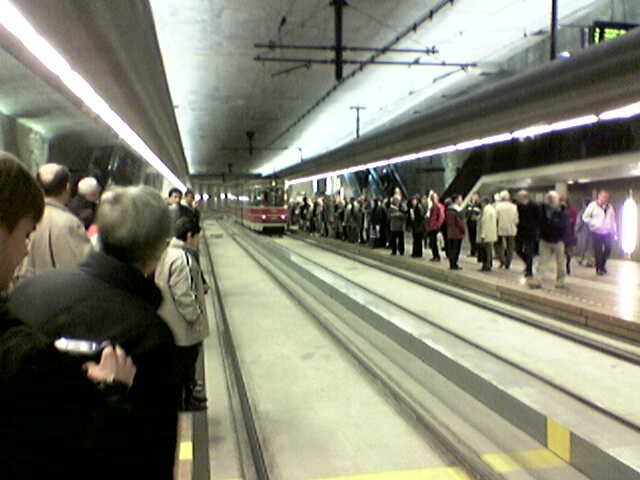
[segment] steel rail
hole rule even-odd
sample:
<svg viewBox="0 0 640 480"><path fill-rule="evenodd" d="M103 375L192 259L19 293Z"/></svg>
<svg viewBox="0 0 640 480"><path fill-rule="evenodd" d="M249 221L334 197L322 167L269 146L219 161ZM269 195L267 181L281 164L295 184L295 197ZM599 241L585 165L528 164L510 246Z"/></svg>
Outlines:
<svg viewBox="0 0 640 480"><path fill-rule="evenodd" d="M413 316L422 320L432 326L505 363L548 385L570 397L577 401L582 403L604 415L637 432L640 432L640 424L634 422L609 411L596 403L541 375L507 358L437 322L429 318L419 314L402 305L367 288L354 282L343 275L333 271L304 255L294 252L294 254L315 265L328 271L332 274L360 288L370 295L381 299L393 306ZM286 252L290 252L283 246L279 245L275 245L275 247Z"/></svg>
<svg viewBox="0 0 640 480"><path fill-rule="evenodd" d="M523 308L517 305L498 305L489 297L479 292L472 294L466 294L456 287L440 284L430 279L418 279L413 275L399 271L399 267L388 266L371 259L365 258L353 253L344 251L338 248L334 248L309 239L302 239L303 242L324 250L344 257L380 271L390 274L437 292L444 294L520 322L548 332L621 360L640 366L640 354L612 345L602 341L598 341L585 335L555 326L525 315L514 312L513 308ZM567 321L557 318L552 319L556 321L567 323ZM595 330L589 330L600 335L607 335ZM632 342L621 339L616 340L632 344ZM486 299L476 298L483 295ZM576 327L582 327L576 323Z"/></svg>
<svg viewBox="0 0 640 480"><path fill-rule="evenodd" d="M250 471L255 472L256 480L269 480L269 474L256 424L254 415L235 344L224 305L220 284L211 255L208 240L204 234L204 246L213 279L213 287L219 314L217 318L220 326L221 341L227 362L227 365L231 367L231 376L227 378L232 383L231 387L240 403L241 419L237 419L244 427L249 446L252 465L243 464L245 478L251 476Z"/></svg>
<svg viewBox="0 0 640 480"><path fill-rule="evenodd" d="M328 326L321 316L296 295L291 290L283 281L273 275L274 270L280 271L282 275L287 276L287 272L281 267L276 266L268 253L268 249L258 243L253 232L246 230L250 234L245 237L254 248L250 248L235 236L229 235L232 240L270 276L273 281L281 287L283 291L317 322L373 379L378 381L394 400L411 413L413 417L426 431L431 438L430 446L443 452L454 459L466 473L476 480L505 480L504 476L490 468L468 444L451 430L432 418L420 408L395 384L391 381L374 365L369 362L364 354L354 347L338 333ZM272 270L259 260L256 251L261 251L261 255L271 266Z"/></svg>

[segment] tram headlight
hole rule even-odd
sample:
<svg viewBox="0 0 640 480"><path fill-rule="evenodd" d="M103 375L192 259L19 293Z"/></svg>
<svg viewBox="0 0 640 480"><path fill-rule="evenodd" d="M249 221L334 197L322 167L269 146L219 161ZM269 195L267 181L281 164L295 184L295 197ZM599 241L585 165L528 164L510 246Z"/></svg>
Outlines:
<svg viewBox="0 0 640 480"><path fill-rule="evenodd" d="M280 215L280 219L284 221L287 219L287 216L283 214L284 215Z"/></svg>
<svg viewBox="0 0 640 480"><path fill-rule="evenodd" d="M638 213L637 204L630 196L623 204L622 215L622 225L621 246L624 253L630 255L635 251L637 246L638 224Z"/></svg>
<svg viewBox="0 0 640 480"><path fill-rule="evenodd" d="M262 215L261 218L264 222L267 218L267 217L266 215Z"/></svg>

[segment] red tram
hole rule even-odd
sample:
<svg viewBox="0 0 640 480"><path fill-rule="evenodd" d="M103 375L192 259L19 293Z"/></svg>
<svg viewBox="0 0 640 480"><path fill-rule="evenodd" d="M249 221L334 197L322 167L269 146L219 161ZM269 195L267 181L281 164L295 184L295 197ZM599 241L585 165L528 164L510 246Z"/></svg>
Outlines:
<svg viewBox="0 0 640 480"><path fill-rule="evenodd" d="M285 189L283 180L259 180L232 186L227 194L227 203L230 212L236 220L252 230L264 232L284 233L287 225L287 218L288 212Z"/></svg>

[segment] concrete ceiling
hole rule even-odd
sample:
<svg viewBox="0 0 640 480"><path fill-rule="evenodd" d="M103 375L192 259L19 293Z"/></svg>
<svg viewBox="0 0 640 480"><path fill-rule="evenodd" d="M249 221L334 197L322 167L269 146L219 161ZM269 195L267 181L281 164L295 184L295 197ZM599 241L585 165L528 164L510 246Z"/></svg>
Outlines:
<svg viewBox="0 0 640 480"><path fill-rule="evenodd" d="M280 50L268 51L254 49L254 43L273 42L310 45L334 45L334 11L328 0L245 0L234 2L219 0L158 0L150 2L190 174L211 175L229 172L229 164L234 173L270 173L299 161L300 151L305 158L317 156L347 143L355 137L355 114L349 107L357 104L367 107L362 116L362 133L388 128L409 119L413 114L447 101L453 95L497 80L500 75L480 75L496 72L499 61L543 38L550 19L550 2L538 0L461 0L450 2L439 0L399 0L392 2L369 0L348 0L349 7L345 11L344 43L348 45L380 47L387 44L431 10L443 6L432 18L397 43L396 47L417 49L435 46L441 51L437 56L388 54L381 59L462 62L479 62L481 66L466 73L457 68L403 67L369 66L352 79L345 80L326 100L292 128L293 124L335 85L333 66L313 66L282 75L273 76L294 64L265 64L254 61L255 55L319 58L330 58L333 53ZM565 23L599 2L592 0L566 0L561 3L560 17ZM246 131L254 131L256 151L249 156ZM350 53L346 57L364 61L370 54ZM357 67L345 67L345 77Z"/></svg>
<svg viewBox="0 0 640 480"><path fill-rule="evenodd" d="M317 156L350 143L355 137L355 114L349 106L363 105L362 134L386 130L467 92L499 80L500 62L543 38L549 21L549 2L538 0L394 0L349 0L345 14L344 41L345 45L382 47L410 29L393 47L418 49L434 46L440 50L438 56L386 54L382 60L477 62L480 66L463 72L460 68L368 66L352 78L336 84L333 67L317 65L274 77L292 64L265 64L254 61L255 55L330 58L333 52L258 51L253 44L272 41L291 44L330 45L334 43L333 9L329 0L64 0L12 0L37 29L110 104L178 176L228 174L230 164L233 174L271 172ZM80 127L81 121L56 104L65 100L43 91L40 84L32 93L6 91L4 109L39 118L39 123L57 134ZM560 18L565 23L606 0L562 0ZM246 131L255 131L255 153L249 156ZM437 13L414 30L409 27L432 9ZM370 54L350 53L345 57L364 61ZM344 67L346 77L358 67ZM37 104L51 95L51 104ZM28 65L30 58L17 57Z"/></svg>

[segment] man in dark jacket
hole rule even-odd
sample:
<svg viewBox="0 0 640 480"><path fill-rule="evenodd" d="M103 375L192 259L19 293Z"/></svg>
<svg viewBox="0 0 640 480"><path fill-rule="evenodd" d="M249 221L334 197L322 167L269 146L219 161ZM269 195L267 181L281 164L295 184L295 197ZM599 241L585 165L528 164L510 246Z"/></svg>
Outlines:
<svg viewBox="0 0 640 480"><path fill-rule="evenodd" d="M544 278L546 273L551 273L550 263L555 261L556 267L556 288L565 288L566 267L565 262L565 246L571 239L570 221L567 213L561 204L559 194L554 191L549 191L546 196L542 211L542 215L540 231L540 250L539 269L541 277Z"/></svg>
<svg viewBox="0 0 640 480"><path fill-rule="evenodd" d="M527 284L531 287L538 287L539 283L534 279L533 272L533 261L538 249L538 243L542 218L541 217L541 206L530 199L529 191L522 190L517 193L517 203L519 222L517 227L516 244L516 251L525 264L525 277Z"/></svg>
<svg viewBox="0 0 640 480"><path fill-rule="evenodd" d="M84 177L78 184L78 191L76 196L71 200L67 206L80 220L87 230L94 222L97 206L101 191L101 186L95 178L91 177Z"/></svg>
<svg viewBox="0 0 640 480"><path fill-rule="evenodd" d="M466 208L467 227L470 246L470 251L469 256L474 257L478 256L477 235L477 226L482 208L480 204L480 195L475 191L471 196L471 198Z"/></svg>
<svg viewBox="0 0 640 480"><path fill-rule="evenodd" d="M89 470L92 478L112 478L112 473L102 467L132 452L120 449L118 426L127 425L127 387L116 383L131 385L136 370L122 350L105 347L99 364L86 363L89 357L75 357L58 349L50 338L20 320L10 313L4 292L8 287L17 266L27 253L27 239L43 215L44 201L42 192L25 167L13 156L0 151L0 405L2 432L0 436L0 478L15 479L63 478L74 479L86 478Z"/></svg>
<svg viewBox="0 0 640 480"><path fill-rule="evenodd" d="M425 213L420 197L417 195L411 199L409 210L409 217L410 225L413 235L413 240L412 257L417 258L421 258L423 255L423 240L425 232Z"/></svg>
<svg viewBox="0 0 640 480"><path fill-rule="evenodd" d="M390 239L391 243L392 255L397 255L397 253L404 255L405 248L404 235L404 228L407 216L406 213L406 209L402 206L401 197L395 195L391 200L389 209Z"/></svg>
<svg viewBox="0 0 640 480"><path fill-rule="evenodd" d="M51 337L63 336L122 345L131 356L137 367L136 381L130 391L131 405L130 422L119 433L120 441L132 451L130 458L113 458L108 467L126 462L128 478L173 479L179 392L177 377L176 348L170 329L156 313L162 301L162 295L154 283L152 274L164 250L171 231L169 213L161 197L149 187L113 188L104 194L96 216L103 253L95 252L75 270L52 271L24 282L13 292L10 305L13 312L28 323L41 329ZM123 472L116 468L120 477Z"/></svg>
<svg viewBox="0 0 640 480"><path fill-rule="evenodd" d="M465 234L465 229L464 214L462 208L463 199L461 195L454 195L450 204L446 212L446 218L448 245L448 257L451 270L462 270L458 263L462 244Z"/></svg>

